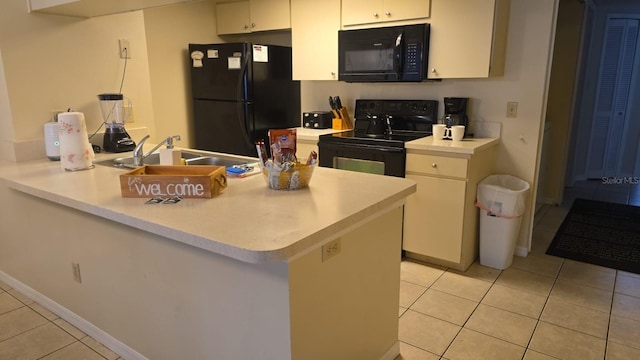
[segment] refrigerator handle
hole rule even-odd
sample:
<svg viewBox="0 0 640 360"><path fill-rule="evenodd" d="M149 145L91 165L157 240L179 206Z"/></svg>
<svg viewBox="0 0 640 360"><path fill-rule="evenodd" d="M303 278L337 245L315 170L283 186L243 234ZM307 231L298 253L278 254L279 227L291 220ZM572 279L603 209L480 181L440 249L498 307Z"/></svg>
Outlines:
<svg viewBox="0 0 640 360"><path fill-rule="evenodd" d="M255 148L255 143L250 139L249 135L249 131L247 127L247 123L250 116L249 111L249 103L245 101L241 102L238 102L238 113L243 131L242 134L245 141L249 148L251 149Z"/></svg>
<svg viewBox="0 0 640 360"><path fill-rule="evenodd" d="M248 122L250 118L249 109L249 102L247 94L248 78L247 73L248 67L251 60L252 52L247 50L245 53L244 60L241 65L240 75L238 79L239 83L237 87L238 91L237 98L238 102L238 116L243 132L243 137L250 149L255 148L255 143L250 139L249 135Z"/></svg>
<svg viewBox="0 0 640 360"><path fill-rule="evenodd" d="M252 59L252 53L251 49L245 49L244 54L244 59L241 65L241 70L239 73L237 91L237 101L249 101L248 90L249 83L248 78L248 69L250 62Z"/></svg>

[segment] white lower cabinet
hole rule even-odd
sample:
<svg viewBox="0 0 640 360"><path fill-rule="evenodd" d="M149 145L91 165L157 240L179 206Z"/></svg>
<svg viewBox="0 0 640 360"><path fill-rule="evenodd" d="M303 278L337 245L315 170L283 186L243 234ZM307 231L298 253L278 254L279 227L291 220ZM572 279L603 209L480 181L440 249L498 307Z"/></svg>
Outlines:
<svg viewBox="0 0 640 360"><path fill-rule="evenodd" d="M407 154L406 177L417 182L417 192L407 198L404 211L403 249L406 257L412 258L465 271L478 256L478 210L475 206L477 186L480 181L492 173L495 147L472 154L452 154L423 151Z"/></svg>
<svg viewBox="0 0 640 360"><path fill-rule="evenodd" d="M417 193L407 199L405 207L403 250L425 255L455 263L460 262L461 242L454 240L462 238L462 233L464 213L464 202L466 186L465 180L446 179L422 175L406 175L407 178L417 182Z"/></svg>

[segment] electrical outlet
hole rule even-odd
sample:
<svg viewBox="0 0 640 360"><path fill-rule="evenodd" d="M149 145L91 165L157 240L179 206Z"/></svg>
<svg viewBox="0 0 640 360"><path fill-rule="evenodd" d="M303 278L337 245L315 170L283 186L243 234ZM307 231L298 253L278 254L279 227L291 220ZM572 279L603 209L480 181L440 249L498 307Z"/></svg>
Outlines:
<svg viewBox="0 0 640 360"><path fill-rule="evenodd" d="M73 278L76 282L80 283L82 282L81 277L80 271L80 267L79 263L72 263L73 277Z"/></svg>
<svg viewBox="0 0 640 360"><path fill-rule="evenodd" d="M119 40L120 58L125 59L125 58L130 59L131 59L131 51L130 44L128 39L121 39Z"/></svg>
<svg viewBox="0 0 640 360"><path fill-rule="evenodd" d="M518 109L518 102L508 102L507 105L507 118L515 118L517 117Z"/></svg>
<svg viewBox="0 0 640 360"><path fill-rule="evenodd" d="M326 261L331 258L339 254L341 250L341 246L340 239L336 239L322 246L322 262Z"/></svg>
<svg viewBox="0 0 640 360"><path fill-rule="evenodd" d="M50 110L50 115L49 120L52 121L58 121L58 115L61 113L66 112L63 110Z"/></svg>

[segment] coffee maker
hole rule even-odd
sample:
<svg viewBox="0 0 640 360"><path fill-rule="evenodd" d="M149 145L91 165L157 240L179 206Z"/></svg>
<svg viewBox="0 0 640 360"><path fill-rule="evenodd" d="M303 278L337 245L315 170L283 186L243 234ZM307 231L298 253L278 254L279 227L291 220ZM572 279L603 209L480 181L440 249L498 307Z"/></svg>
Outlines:
<svg viewBox="0 0 640 360"><path fill-rule="evenodd" d="M103 147L106 152L111 152L115 153L133 151L136 145L124 128L125 123L130 114L131 104L127 98L128 106L124 105L125 98L122 94L116 93L105 93L97 95L98 97L105 125L105 131L103 141Z"/></svg>
<svg viewBox="0 0 640 360"><path fill-rule="evenodd" d="M469 135L467 109L469 98L449 97L444 97L444 115L440 123L445 124L449 128L455 125L461 125L465 126L465 136Z"/></svg>

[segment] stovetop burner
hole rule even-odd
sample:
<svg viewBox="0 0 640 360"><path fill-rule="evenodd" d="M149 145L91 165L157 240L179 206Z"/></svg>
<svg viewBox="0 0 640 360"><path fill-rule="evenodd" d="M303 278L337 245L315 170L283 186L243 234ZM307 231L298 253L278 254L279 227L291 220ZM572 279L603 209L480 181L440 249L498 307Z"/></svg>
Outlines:
<svg viewBox="0 0 640 360"><path fill-rule="evenodd" d="M432 134L432 125L437 123L437 110L438 102L431 100L356 100L355 121L354 130L345 132L320 136L320 141L329 141L333 142L396 147L404 147L404 142L415 140Z"/></svg>

